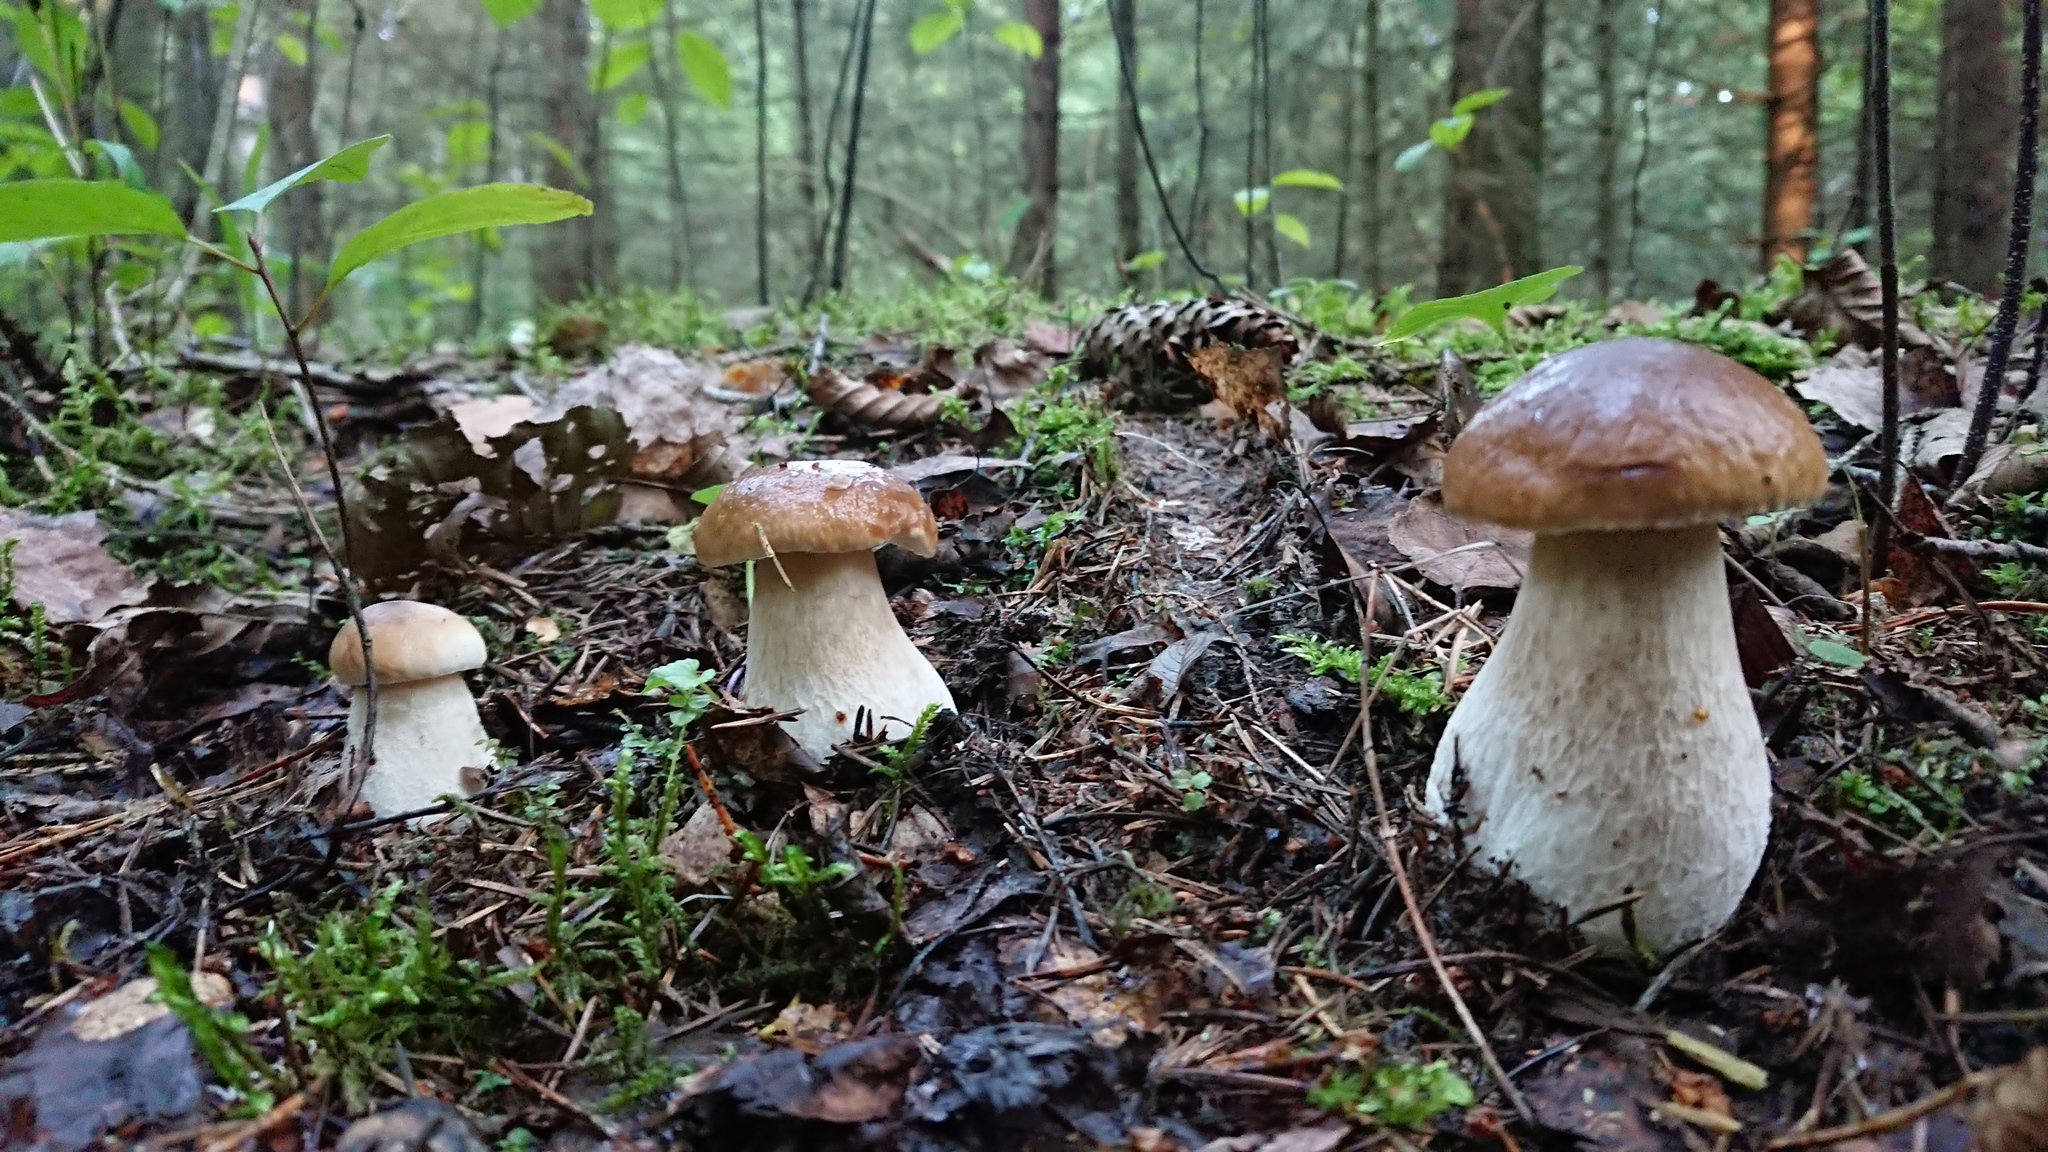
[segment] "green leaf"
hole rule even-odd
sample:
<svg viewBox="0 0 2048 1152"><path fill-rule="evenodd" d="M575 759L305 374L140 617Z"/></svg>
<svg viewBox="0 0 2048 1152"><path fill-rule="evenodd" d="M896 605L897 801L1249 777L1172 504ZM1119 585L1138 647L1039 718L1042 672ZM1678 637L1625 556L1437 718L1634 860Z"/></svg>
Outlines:
<svg viewBox="0 0 2048 1152"><path fill-rule="evenodd" d="M135 143L146 150L153 151L157 148L160 138L160 131L156 120L148 111L130 99L120 98L117 106L122 123Z"/></svg>
<svg viewBox="0 0 2048 1152"><path fill-rule="evenodd" d="M995 39L1021 56L1033 60L1041 59L1044 51L1044 43L1042 35L1037 28L1029 24L1018 22L1009 22L996 27L992 33Z"/></svg>
<svg viewBox="0 0 2048 1152"><path fill-rule="evenodd" d="M490 124L480 120L462 120L450 125L446 136L447 160L450 168L458 171L483 162L488 156L491 133Z"/></svg>
<svg viewBox="0 0 2048 1152"><path fill-rule="evenodd" d="M1242 216L1257 216L1266 209L1270 200L1270 191L1265 187L1240 189L1233 193L1232 198L1233 203Z"/></svg>
<svg viewBox="0 0 2048 1152"><path fill-rule="evenodd" d="M602 59L591 80L591 92L604 92L619 87L648 65L652 54L651 44L643 38L615 43Z"/></svg>
<svg viewBox="0 0 2048 1152"><path fill-rule="evenodd" d="M730 108L733 100L734 84L729 62L717 45L700 33L686 29L678 35L676 46L679 64L686 78L695 90L710 103L721 109Z"/></svg>
<svg viewBox="0 0 2048 1152"><path fill-rule="evenodd" d="M333 54L339 56L344 56L348 54L348 48L338 33L329 26L322 24L314 30L316 39Z"/></svg>
<svg viewBox="0 0 2048 1152"><path fill-rule="evenodd" d="M481 0L488 15L499 28L508 29L519 23L537 11L540 5L540 0Z"/></svg>
<svg viewBox="0 0 2048 1152"><path fill-rule="evenodd" d="M1272 177L1272 186L1300 187L1324 190L1339 191L1343 190L1343 183L1339 178L1329 173L1312 169L1293 169Z"/></svg>
<svg viewBox="0 0 2048 1152"><path fill-rule="evenodd" d="M1309 231L1305 223L1295 216L1285 213L1276 213L1273 222L1276 233L1305 248L1313 247Z"/></svg>
<svg viewBox="0 0 2048 1152"><path fill-rule="evenodd" d="M184 237L187 231L170 202L158 194L135 189L119 181L90 181L58 179L22 181L0 184L0 243L69 237L138 234Z"/></svg>
<svg viewBox="0 0 2048 1152"><path fill-rule="evenodd" d="M233 50L240 14L240 4L229 3L208 10L207 15L210 25L209 51L215 57L225 57Z"/></svg>
<svg viewBox="0 0 2048 1152"><path fill-rule="evenodd" d="M358 183L367 175L371 156L393 139L387 134L360 141L216 210L220 213L243 211L260 214L281 194L303 184L324 181Z"/></svg>
<svg viewBox="0 0 2048 1152"><path fill-rule="evenodd" d="M1126 272L1137 273L1148 271L1162 266L1166 259L1166 254L1163 250L1155 249L1135 254L1123 263L1123 267Z"/></svg>
<svg viewBox="0 0 2048 1152"><path fill-rule="evenodd" d="M528 133L527 140L548 153L554 162L579 186L590 186L589 178L577 157L560 141L545 133Z"/></svg>
<svg viewBox="0 0 2048 1152"><path fill-rule="evenodd" d="M1475 123L1475 118L1469 114L1460 114L1433 122L1430 127L1429 132L1432 141L1446 151L1455 150L1469 135Z"/></svg>
<svg viewBox="0 0 2048 1152"><path fill-rule="evenodd" d="M630 127L636 125L645 117L651 106L651 102L647 93L638 91L629 93L620 98L615 106L615 114L622 125Z"/></svg>
<svg viewBox="0 0 2048 1152"><path fill-rule="evenodd" d="M691 497L692 501L698 504L707 506L714 502L725 489L725 485L721 484L693 491Z"/></svg>
<svg viewBox="0 0 2048 1152"><path fill-rule="evenodd" d="M308 48L306 42L298 36L291 33L281 33L277 36L276 45L281 56L297 67L302 68L307 67L308 57Z"/></svg>
<svg viewBox="0 0 2048 1152"><path fill-rule="evenodd" d="M1498 103L1510 95L1510 89L1502 88L1480 89L1469 93L1455 103L1452 109L1453 116L1469 115Z"/></svg>
<svg viewBox="0 0 2048 1152"><path fill-rule="evenodd" d="M591 213L591 201L573 193L537 185L501 183L442 193L403 207L351 238L335 257L328 281L331 287L365 264L404 247L441 237L488 227L545 223Z"/></svg>
<svg viewBox="0 0 2048 1152"><path fill-rule="evenodd" d="M1807 640L1806 645L1807 653L1817 660L1851 669L1861 668L1867 661L1867 657L1852 647L1831 640Z"/></svg>
<svg viewBox="0 0 2048 1152"><path fill-rule="evenodd" d="M1477 318L1504 333L1507 310L1516 305L1537 303L1550 298L1562 282L1584 271L1580 266L1562 266L1467 295L1426 302L1407 311L1389 328L1383 344L1416 335L1440 323L1463 317Z"/></svg>
<svg viewBox="0 0 2048 1152"><path fill-rule="evenodd" d="M911 25L908 34L909 43L914 53L920 56L928 55L958 34L964 26L964 14L961 9L949 6L922 16Z"/></svg>
<svg viewBox="0 0 2048 1152"><path fill-rule="evenodd" d="M1396 158L1393 165L1396 172L1408 172L1419 166L1428 155L1437 146L1433 140L1425 139L1405 149Z"/></svg>
<svg viewBox="0 0 2048 1152"><path fill-rule="evenodd" d="M132 151L126 145L97 139L87 140L85 146L88 152L106 157L113 166L119 178L130 187L145 191L150 190L147 177L136 160Z"/></svg>
<svg viewBox="0 0 2048 1152"><path fill-rule="evenodd" d="M645 27L659 15L662 9L662 0L591 0L591 10L605 27L615 31L636 31Z"/></svg>

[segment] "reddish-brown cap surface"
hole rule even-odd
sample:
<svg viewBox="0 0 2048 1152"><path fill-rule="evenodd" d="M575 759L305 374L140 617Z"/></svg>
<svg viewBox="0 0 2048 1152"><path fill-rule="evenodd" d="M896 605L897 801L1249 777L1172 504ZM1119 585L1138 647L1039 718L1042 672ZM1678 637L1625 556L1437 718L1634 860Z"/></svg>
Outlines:
<svg viewBox="0 0 2048 1152"><path fill-rule="evenodd" d="M890 543L927 557L937 548L937 523L927 503L907 482L887 471L861 461L821 460L790 463L753 470L728 484L699 520L694 536L697 557L704 565L719 566L768 557L770 549L778 553L843 553L873 550Z"/></svg>
<svg viewBox="0 0 2048 1152"><path fill-rule="evenodd" d="M451 675L483 666L488 652L478 631L464 617L439 606L415 601L397 600L365 605L362 615L371 635L371 646L380 685L403 683ZM353 620L343 626L330 645L329 664L335 676L348 685L362 685L367 680L362 648Z"/></svg>
<svg viewBox="0 0 2048 1152"><path fill-rule="evenodd" d="M1674 528L1811 502L1826 490L1827 465L1823 448L1801 410L1763 376L1709 349L1674 341L1638 337L1589 345L1545 360L1484 408L1454 442L1444 465L1443 496L1446 509L1462 518L1544 533Z"/></svg>

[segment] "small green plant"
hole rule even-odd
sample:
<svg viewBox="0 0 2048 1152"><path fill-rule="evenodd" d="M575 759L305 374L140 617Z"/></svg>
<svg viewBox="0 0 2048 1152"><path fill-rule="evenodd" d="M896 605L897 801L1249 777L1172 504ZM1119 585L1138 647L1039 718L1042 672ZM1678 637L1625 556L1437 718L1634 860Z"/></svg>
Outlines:
<svg viewBox="0 0 2048 1152"><path fill-rule="evenodd" d="M885 746L876 750L872 757L879 766L872 770L891 779L898 779L920 752L941 709L939 704L933 702L923 709L904 740L895 746Z"/></svg>
<svg viewBox="0 0 2048 1152"><path fill-rule="evenodd" d="M1276 586L1274 579L1268 576L1261 575L1249 577L1244 581L1243 590L1247 597L1255 599L1260 599L1271 595Z"/></svg>
<svg viewBox="0 0 2048 1152"><path fill-rule="evenodd" d="M735 836L745 860L755 866L758 878L763 885L798 898L813 896L819 889L841 882L853 874L853 865L841 860L821 868L814 865L802 847L786 844L774 852L758 834L742 829Z"/></svg>
<svg viewBox="0 0 2048 1152"><path fill-rule="evenodd" d="M1382 1061L1369 1071L1350 1069L1334 1072L1309 1092L1308 1101L1315 1106L1339 1114L1364 1116L1392 1126L1418 1127L1448 1109L1472 1106L1476 1098L1470 1084L1443 1059L1426 1064Z"/></svg>
<svg viewBox="0 0 2048 1152"><path fill-rule="evenodd" d="M617 1083L602 1103L601 1110L607 1113L622 1111L670 1087L690 1071L689 1065L665 1059L661 1054L645 1017L630 1007L621 1007L614 1015L614 1034L612 1047L598 1061L599 1067Z"/></svg>
<svg viewBox="0 0 2048 1152"><path fill-rule="evenodd" d="M2037 573L2031 566L2015 561L2009 561L1982 569L1983 575L2004 595L2009 598L2021 596L2033 581Z"/></svg>
<svg viewBox="0 0 2048 1152"><path fill-rule="evenodd" d="M1114 416L1091 394L1070 392L1071 375L1066 365L1055 365L1045 379L1007 409L1019 436L1014 449L1021 454L1028 451L1034 460L1042 461L1067 453L1079 454L1098 480L1108 481L1117 474L1117 454ZM1040 471L1049 480L1049 466L1042 464Z"/></svg>
<svg viewBox="0 0 2048 1152"><path fill-rule="evenodd" d="M1837 802L1907 834L1927 833L1939 840L1946 839L1961 822L1965 789L1978 781L1993 781L2000 790L2017 796L2031 788L2041 763L2038 753L2017 769L2003 765L1984 750L1967 745L1957 737L1916 741L1910 748L1888 750L1874 768L1845 770L1835 781ZM2048 716L2048 708L2035 701L2024 705L2030 715Z"/></svg>
<svg viewBox="0 0 2048 1152"><path fill-rule="evenodd" d="M1404 713L1419 718L1441 710L1452 704L1440 670L1416 671L1392 666L1398 653L1389 651L1372 666L1371 679L1380 697L1393 702ZM1308 662L1312 675L1338 674L1355 683L1359 681L1363 656L1358 648L1303 634L1288 633L1276 636L1284 652Z"/></svg>
<svg viewBox="0 0 2048 1152"><path fill-rule="evenodd" d="M1208 802L1207 789L1214 783L1211 775L1205 771L1190 771L1186 769L1175 769L1169 779L1173 788L1182 794L1183 809L1191 813L1201 810Z"/></svg>
<svg viewBox="0 0 2048 1152"><path fill-rule="evenodd" d="M258 943L259 952L276 974L270 989L283 999L301 1034L313 1038L316 1067L337 1073L353 1107L367 1103L367 1070L390 1058L396 1044L418 1052L479 1038L480 1026L498 1006L496 993L522 977L523 972L486 973L476 961L458 960L438 936L431 914L422 906L408 922L396 908L406 885L396 880L364 907L329 912L303 946L289 937L275 920Z"/></svg>
<svg viewBox="0 0 2048 1152"><path fill-rule="evenodd" d="M1134 870L1134 881L1115 901L1111 910L1111 919L1119 934L1128 933L1137 919L1158 920L1172 913L1177 903L1172 889Z"/></svg>
<svg viewBox="0 0 2048 1152"><path fill-rule="evenodd" d="M148 965L158 985L157 996L188 1029L197 1048L220 1081L242 1097L236 1112L246 1115L264 1115L275 1105L275 1091L285 1086L284 1081L248 1040L249 1021L236 1013L214 1009L199 1000L192 987L189 974L167 947L153 942L147 946Z"/></svg>

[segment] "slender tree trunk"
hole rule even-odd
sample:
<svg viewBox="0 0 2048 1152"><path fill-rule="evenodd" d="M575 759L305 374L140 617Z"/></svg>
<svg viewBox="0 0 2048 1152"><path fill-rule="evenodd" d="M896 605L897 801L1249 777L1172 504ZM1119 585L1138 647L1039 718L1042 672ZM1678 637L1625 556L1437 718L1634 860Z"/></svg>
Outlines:
<svg viewBox="0 0 2048 1152"><path fill-rule="evenodd" d="M879 0L868 0L858 18L858 52L849 117L844 169L838 189L839 195L829 288L836 294L844 291L849 270L851 215L857 187L859 150L864 124L865 95L868 84L875 18Z"/></svg>
<svg viewBox="0 0 2048 1152"><path fill-rule="evenodd" d="M1873 64L1870 22L1866 17L1862 25L1861 75L1863 82L1859 98L1859 115L1855 159L1856 168L1852 195L1845 214L1843 230L1846 234L1869 228L1874 182L1872 146L1872 120L1868 81ZM1867 257L1870 251L1867 240L1852 246Z"/></svg>
<svg viewBox="0 0 2048 1152"><path fill-rule="evenodd" d="M694 280L696 265L693 228L680 150L679 95L672 83L667 61L659 49L650 57L649 72L662 112L665 171L670 212L669 233L669 287L672 292ZM664 4L664 19L671 50L676 42L678 31L673 0Z"/></svg>
<svg viewBox="0 0 2048 1152"><path fill-rule="evenodd" d="M540 57L548 77L544 111L546 128L565 153L582 167L581 173L550 150L543 170L546 183L562 188L582 187L597 207L592 217L572 218L538 233L533 263L536 294L544 303L570 303L603 282L608 261L602 258L602 234L594 220L606 211L603 174L592 162L597 159L596 102L589 91L590 59L589 29L582 0L547 0L535 19L541 39Z"/></svg>
<svg viewBox="0 0 2048 1152"><path fill-rule="evenodd" d="M1820 45L1821 0L1771 0L1769 30L1769 90L1764 207L1761 264L1767 271L1781 254L1804 262L1818 202Z"/></svg>
<svg viewBox="0 0 2048 1152"><path fill-rule="evenodd" d="M500 172L501 80L506 60L507 37L504 29L495 27L490 30L494 43L492 57L486 81L485 108L487 135L484 183L496 183ZM487 275L490 263L490 249L479 239L472 247L471 292L467 330L473 336L481 330L486 312Z"/></svg>
<svg viewBox="0 0 2048 1152"><path fill-rule="evenodd" d="M814 227L818 208L817 151L810 84L808 18L810 0L791 0L793 60L795 94L796 149L799 166L798 191L805 210L805 218Z"/></svg>
<svg viewBox="0 0 2048 1152"><path fill-rule="evenodd" d="M1060 117L1058 108L1061 79L1061 0L1025 0L1025 16L1043 40L1043 53L1026 67L1022 134L1022 158L1029 203L1016 228L1008 264L1011 275L1036 286L1042 294L1051 297L1057 289L1056 249L1060 184L1059 157Z"/></svg>
<svg viewBox="0 0 2048 1152"><path fill-rule="evenodd" d="M1143 250L1142 213L1139 195L1139 174L1141 162L1136 135L1136 113L1125 86L1118 84L1117 124L1114 178L1117 233L1117 260L1120 268ZM1136 75L1138 68L1138 41L1136 37L1136 0L1109 0L1109 16L1113 28L1112 35L1120 38L1129 47L1131 68ZM1132 283L1132 274L1125 270L1122 275L1127 285Z"/></svg>
<svg viewBox="0 0 2048 1152"><path fill-rule="evenodd" d="M1331 279L1343 279L1348 251L1351 200L1357 177L1357 166L1355 152L1357 129L1357 99L1360 80L1358 55L1359 21L1346 21L1344 84L1340 107L1340 142L1341 176L1345 189L1339 193L1330 275Z"/></svg>
<svg viewBox="0 0 2048 1152"><path fill-rule="evenodd" d="M756 61L755 95L756 111L756 226L757 304L766 305L769 301L769 261L767 155L767 52L765 22L765 0L753 0Z"/></svg>
<svg viewBox="0 0 2048 1152"><path fill-rule="evenodd" d="M1596 0L1593 51L1599 102L1596 132L1595 165L1597 185L1593 191L1595 215L1594 252L1590 263L1596 297L1603 304L1611 299L1618 234L1618 210L1616 182L1619 162L1620 116L1617 63L1618 39L1616 25L1618 0Z"/></svg>
<svg viewBox="0 0 2048 1152"><path fill-rule="evenodd" d="M2010 150L2016 129L2015 85L2005 51L2006 31L2005 0L1945 0L1942 17L1942 41L1935 148L1935 177L1931 273L1984 293L1996 292L2003 261L2005 226L2011 192Z"/></svg>
<svg viewBox="0 0 2048 1152"><path fill-rule="evenodd" d="M1211 127L1208 114L1205 68L1205 18L1206 0L1195 0L1194 45L1193 63L1197 129L1197 149L1193 187L1190 192L1187 220L1191 238L1206 262L1208 252L1208 240L1211 230L1206 211L1206 201L1211 135Z"/></svg>
<svg viewBox="0 0 2048 1152"><path fill-rule="evenodd" d="M172 29L171 57L161 114L156 186L170 191L181 217L190 220L202 191L182 176L181 162L195 171L204 171L208 162L208 148L217 113L225 60L212 55L209 11L204 5L190 5L167 17Z"/></svg>
<svg viewBox="0 0 2048 1152"><path fill-rule="evenodd" d="M1366 0L1364 21L1365 51L1363 106L1365 171L1363 193L1365 272L1367 283L1376 293L1384 283L1382 256L1383 213L1381 192L1384 161L1380 109L1381 58L1380 31L1381 0Z"/></svg>
<svg viewBox="0 0 2048 1152"><path fill-rule="evenodd" d="M1541 266L1540 193L1543 171L1544 0L1457 0L1453 46L1452 99L1484 88L1509 88L1510 97L1478 114L1476 126L1460 147L1452 152L1444 196L1444 236L1438 267L1438 294L1462 294L1535 273Z"/></svg>

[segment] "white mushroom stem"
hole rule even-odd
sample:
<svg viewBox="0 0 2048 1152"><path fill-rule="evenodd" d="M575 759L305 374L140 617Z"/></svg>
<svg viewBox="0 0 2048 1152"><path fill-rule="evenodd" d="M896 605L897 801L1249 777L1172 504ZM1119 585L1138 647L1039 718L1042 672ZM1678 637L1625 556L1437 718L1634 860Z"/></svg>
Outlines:
<svg viewBox="0 0 2048 1152"><path fill-rule="evenodd" d="M1762 858L1768 836L1771 788L1767 756L1740 668L1716 526L1671 530L1540 535L1507 629L1448 724L1427 785L1432 810L1454 818L1483 857L1510 865L1538 896L1564 906L1575 919L1640 892L1629 913L1638 945L1657 951L1708 935L1731 917ZM1612 949L1626 946L1624 915L1617 910L1583 924L1591 939Z"/></svg>
<svg viewBox="0 0 2048 1152"><path fill-rule="evenodd" d="M491 764L488 740L468 687L460 674L399 683L380 683L373 764L358 796L381 818L430 807L444 794L472 795ZM359 687L352 698L347 730L345 763L351 763L362 739L368 698Z"/></svg>
<svg viewBox="0 0 2048 1152"><path fill-rule="evenodd" d="M784 553L757 564L749 625L745 697L750 706L805 710L783 726L803 749L822 759L833 747L853 737L858 708L868 708L875 733L889 739L903 739L928 704L953 709L951 692L898 624L882 587L872 551L839 554Z"/></svg>

